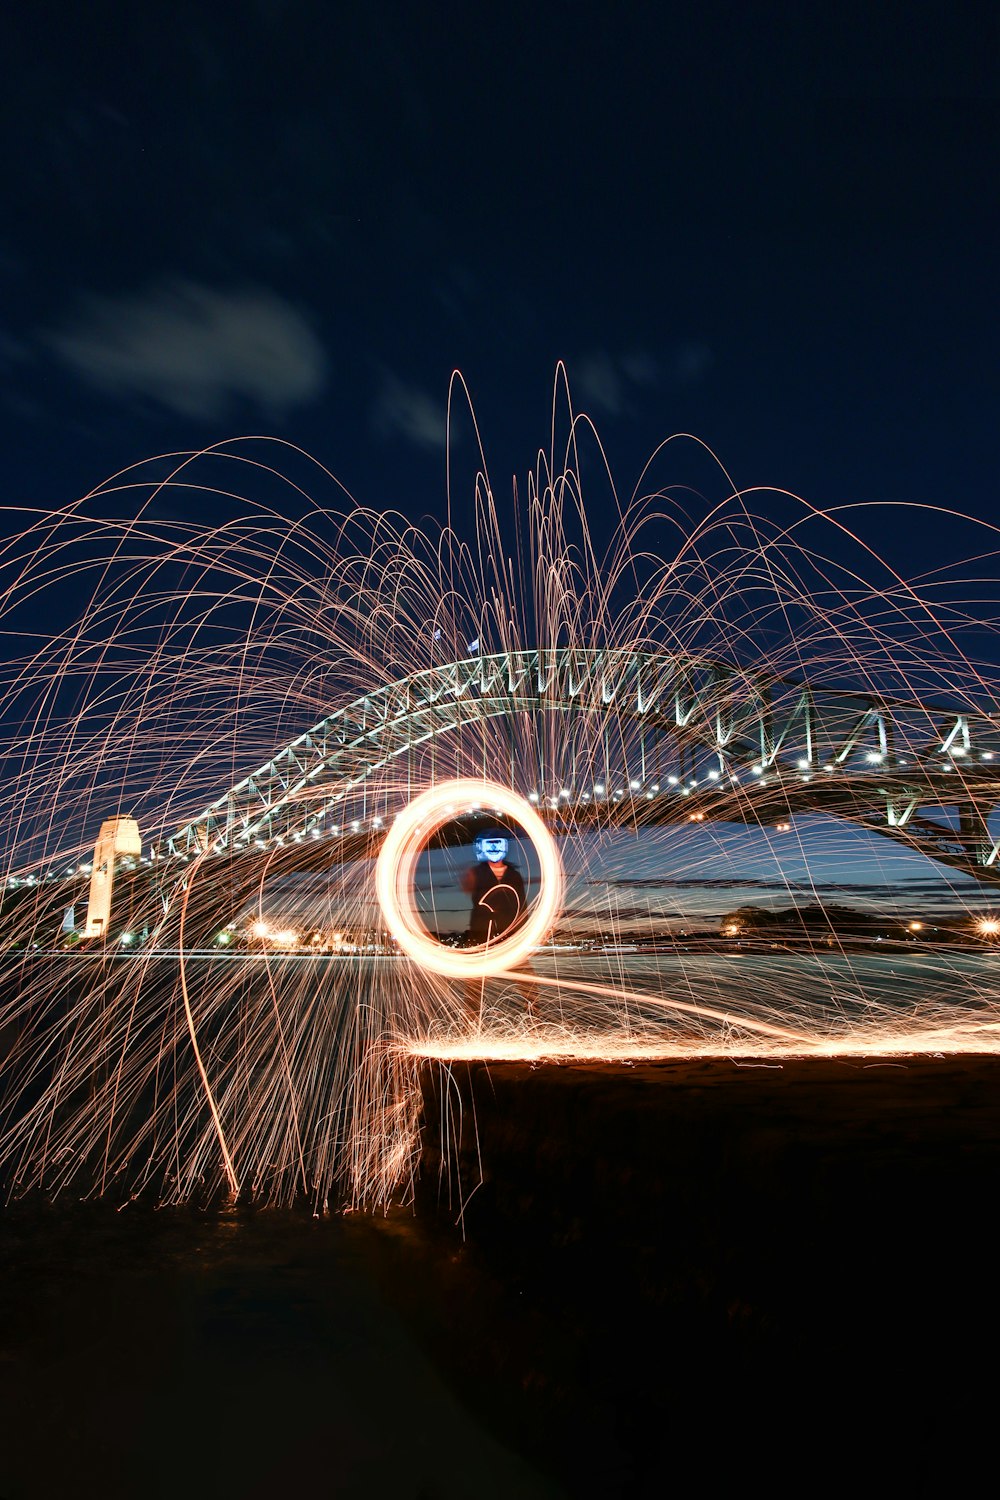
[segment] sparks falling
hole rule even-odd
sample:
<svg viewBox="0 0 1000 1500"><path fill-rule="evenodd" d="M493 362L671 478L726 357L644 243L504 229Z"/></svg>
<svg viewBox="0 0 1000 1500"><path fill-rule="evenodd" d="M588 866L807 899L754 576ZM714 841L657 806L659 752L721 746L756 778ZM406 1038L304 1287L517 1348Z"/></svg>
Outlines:
<svg viewBox="0 0 1000 1500"><path fill-rule="evenodd" d="M573 413L558 381L549 449L507 504L496 499L481 450L464 493L451 467L446 522L438 525L356 505L328 471L289 445L251 438L125 470L67 509L28 515L0 560L0 612L11 649L1 677L6 972L0 1161L8 1193L144 1194L175 1203L223 1186L270 1202L380 1206L406 1190L416 1166L420 1065L466 1057L637 1059L996 1050L1000 1023L993 952L920 948L899 961L844 945L833 927L806 951L684 953L672 887L710 879L736 828L752 828L786 876L790 904L809 896L811 862L858 826L955 871L954 899L984 941L997 926L978 895L997 877L1000 734L995 727L994 605L967 584L968 567L905 581L836 515L780 492L738 490L693 438L663 444L623 502L589 421ZM537 820L557 859L529 872L532 1014L521 975L484 968L474 1005L457 940L463 919L453 863L483 818L521 808L521 825ZM97 826L108 811L137 819L142 851L120 859L111 927L97 946L73 949L66 914L84 902ZM701 453L718 494L695 504L658 479L682 444ZM417 800L454 781L461 787L422 841L404 817ZM403 887L378 851L408 830ZM200 508L212 522L175 519Z"/></svg>

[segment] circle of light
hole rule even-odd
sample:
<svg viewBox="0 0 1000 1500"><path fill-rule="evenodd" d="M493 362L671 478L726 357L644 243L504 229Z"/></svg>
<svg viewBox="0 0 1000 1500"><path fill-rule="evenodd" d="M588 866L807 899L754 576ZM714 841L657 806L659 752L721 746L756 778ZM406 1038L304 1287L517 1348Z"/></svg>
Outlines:
<svg viewBox="0 0 1000 1500"><path fill-rule="evenodd" d="M503 973L520 963L548 936L562 902L563 876L561 860L553 837L535 810L518 794L496 783L472 779L456 779L438 784L415 797L398 816L388 832L376 864L376 892L386 924L402 950L423 967L446 977L477 978ZM455 817L458 810L472 806L502 813L517 821L531 840L538 855L541 873L540 890L526 921L512 937L486 947L463 951L445 947L426 932L412 905L415 863L436 832Z"/></svg>

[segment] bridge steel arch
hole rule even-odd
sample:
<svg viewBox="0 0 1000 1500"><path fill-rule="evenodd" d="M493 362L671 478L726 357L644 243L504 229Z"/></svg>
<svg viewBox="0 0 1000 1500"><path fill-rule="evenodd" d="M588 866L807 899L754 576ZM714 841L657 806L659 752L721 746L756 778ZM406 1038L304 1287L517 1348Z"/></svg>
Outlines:
<svg viewBox="0 0 1000 1500"><path fill-rule="evenodd" d="M358 697L305 732L159 845L160 857L281 844L330 831L335 814L378 784L378 774L411 752L457 730L499 717L567 712L606 726L613 719L631 726L616 785L597 790L602 777L588 768L587 786L568 788L568 798L537 787L539 801L552 817L650 823L733 818L770 823L800 811L826 811L896 840L984 881L1000 880L1000 842L989 822L1000 806L1000 722L993 714L965 706L898 700L789 677L768 676L725 663L657 652L565 647L470 657L427 669Z"/></svg>

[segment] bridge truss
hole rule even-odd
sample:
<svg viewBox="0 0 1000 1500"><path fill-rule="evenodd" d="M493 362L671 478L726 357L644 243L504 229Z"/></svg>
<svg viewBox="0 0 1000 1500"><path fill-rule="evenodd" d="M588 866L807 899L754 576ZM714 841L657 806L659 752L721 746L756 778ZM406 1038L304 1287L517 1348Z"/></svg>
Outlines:
<svg viewBox="0 0 1000 1500"><path fill-rule="evenodd" d="M992 714L959 706L894 700L790 678L765 677L722 663L657 653L569 649L524 651L452 661L373 690L325 717L158 846L158 858L248 849L379 828L411 792L437 778L472 769L441 750L453 741L477 729L482 732L483 774L507 777L553 818L642 824L731 819L770 824L807 810L843 817L986 881L1000 880L1000 834L990 828L1000 804L1000 721Z"/></svg>

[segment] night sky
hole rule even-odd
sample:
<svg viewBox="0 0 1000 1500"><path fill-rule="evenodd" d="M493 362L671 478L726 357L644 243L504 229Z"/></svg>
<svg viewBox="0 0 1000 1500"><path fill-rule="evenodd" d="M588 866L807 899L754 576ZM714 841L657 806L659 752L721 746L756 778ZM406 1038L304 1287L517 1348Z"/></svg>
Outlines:
<svg viewBox="0 0 1000 1500"><path fill-rule="evenodd" d="M77 7L35 0L4 19L2 217L0 221L0 420L6 504L60 505L139 458L256 431L291 439L328 464L362 503L441 515L444 502L444 406L452 368L463 371L474 398L496 489L528 469L546 438L555 361L567 360L575 401L594 416L626 494L654 445L673 431L691 431L713 446L739 485L781 485L820 505L887 500L944 503L988 517L996 508L997 18L988 5L715 6L644 5L350 6L275 0L239 5L94 3ZM939 530L927 519L883 539L904 573L934 557Z"/></svg>
<svg viewBox="0 0 1000 1500"><path fill-rule="evenodd" d="M345 6L290 0L239 5L94 3L75 7L35 0L3 21L0 416L6 530L19 530L18 506L61 507L131 462L255 432L298 443L335 472L360 503L442 518L445 506L445 405L451 371L460 369L472 393L496 491L527 472L547 440L555 363L566 361L576 404L594 417L626 497L655 445L674 431L694 433L715 450L738 486L776 485L823 507L873 503L860 529L908 577L970 540L930 510L885 511L882 501L951 507L1000 522L996 498L997 10L986 5L692 6L649 5Z"/></svg>

